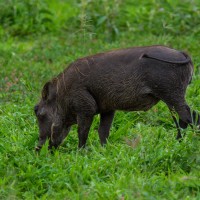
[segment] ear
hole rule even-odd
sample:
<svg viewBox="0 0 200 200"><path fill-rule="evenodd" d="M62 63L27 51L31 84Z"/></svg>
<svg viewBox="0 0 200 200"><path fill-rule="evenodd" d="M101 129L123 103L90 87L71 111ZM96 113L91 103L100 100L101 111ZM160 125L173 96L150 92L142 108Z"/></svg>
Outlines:
<svg viewBox="0 0 200 200"><path fill-rule="evenodd" d="M49 96L50 86L51 86L51 82L47 82L43 87L42 92L42 98L43 100L47 100Z"/></svg>
<svg viewBox="0 0 200 200"><path fill-rule="evenodd" d="M43 88L42 93L42 99L45 100L51 100L55 98L56 96L56 83L51 81L50 81L46 83Z"/></svg>

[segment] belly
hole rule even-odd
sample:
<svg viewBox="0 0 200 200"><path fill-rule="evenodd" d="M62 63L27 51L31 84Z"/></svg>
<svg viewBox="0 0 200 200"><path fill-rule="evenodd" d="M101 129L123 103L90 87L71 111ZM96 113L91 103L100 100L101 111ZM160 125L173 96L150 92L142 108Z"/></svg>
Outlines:
<svg viewBox="0 0 200 200"><path fill-rule="evenodd" d="M119 97L114 99L110 99L107 101L102 101L100 104L100 111L104 112L110 110L115 110L132 111L146 111L148 110L158 103L159 99L149 94L148 95L144 95L137 97L126 97L128 98L123 97Z"/></svg>

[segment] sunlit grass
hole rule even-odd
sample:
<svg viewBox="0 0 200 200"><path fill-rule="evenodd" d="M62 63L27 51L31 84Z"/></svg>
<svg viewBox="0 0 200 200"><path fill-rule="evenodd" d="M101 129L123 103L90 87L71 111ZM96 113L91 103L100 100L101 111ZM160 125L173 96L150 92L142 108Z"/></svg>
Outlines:
<svg viewBox="0 0 200 200"><path fill-rule="evenodd" d="M161 44L166 45L189 52L194 62L195 70L193 81L188 88L186 97L187 101L192 108L200 112L200 93L199 66L200 62L199 53L199 38L193 34L179 35L167 33L159 35L149 31L140 33L133 32L129 29L122 31L109 43L103 32L97 33L96 38L86 34L86 40L82 40L81 33L74 25L74 32L63 30L59 33L51 33L38 36L16 37L5 36L0 44L0 156L0 199L122 199L200 199L200 136L198 131L194 131L189 127L181 144L175 139L177 131L166 105L161 102L147 112L116 112L108 143L105 147L101 147L97 131L99 123L99 116L96 116L91 128L86 149L78 149L77 125L73 127L70 133L58 150L52 154L48 150L48 143L44 146L38 155L34 150L38 137L38 128L33 111L33 107L40 97L40 92L44 83L63 70L72 61L84 56L112 49L146 45ZM55 8L63 12L63 9L52 0L49 4L51 9ZM56 13L58 26L63 23L61 13ZM195 0L191 6L195 6ZM141 20L142 15L137 18ZM199 30L197 26L195 33ZM69 5L62 3L67 7Z"/></svg>

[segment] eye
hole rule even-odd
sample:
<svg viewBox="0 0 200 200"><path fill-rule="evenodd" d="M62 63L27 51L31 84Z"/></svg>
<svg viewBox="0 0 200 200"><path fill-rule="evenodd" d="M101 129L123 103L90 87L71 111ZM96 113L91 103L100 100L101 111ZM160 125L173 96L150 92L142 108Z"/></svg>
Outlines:
<svg viewBox="0 0 200 200"><path fill-rule="evenodd" d="M43 119L45 118L46 114L46 109L43 107L41 108L37 111L37 114L36 114L38 118Z"/></svg>
<svg viewBox="0 0 200 200"><path fill-rule="evenodd" d="M37 104L35 107L34 105L34 110L35 114L37 114L39 106Z"/></svg>

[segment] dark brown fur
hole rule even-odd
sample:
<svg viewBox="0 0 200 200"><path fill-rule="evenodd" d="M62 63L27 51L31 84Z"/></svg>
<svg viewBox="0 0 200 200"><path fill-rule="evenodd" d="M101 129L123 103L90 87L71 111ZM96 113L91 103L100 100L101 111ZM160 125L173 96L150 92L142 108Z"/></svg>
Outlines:
<svg viewBox="0 0 200 200"><path fill-rule="evenodd" d="M147 111L161 100L166 103L170 110L175 110L178 114L180 119L179 123L175 120L178 130L178 134L177 138L181 137L179 127L186 128L188 124L193 124L193 120L190 109L185 100L185 95L186 89L192 77L193 67L190 57L186 54L164 46L151 46L147 47L138 47L112 51L79 59L73 63L62 73L52 80L46 83L42 91L42 97L40 102L35 107L35 112L39 122L40 136L38 148L39 150L46 140L50 138L50 148L59 146L62 141L67 135L72 125L78 123L79 148L85 146L89 131L94 115L100 114L99 136L101 144L105 144L108 137L115 110L134 111ZM200 124L199 116L193 111L193 117L197 119L197 124Z"/></svg>

